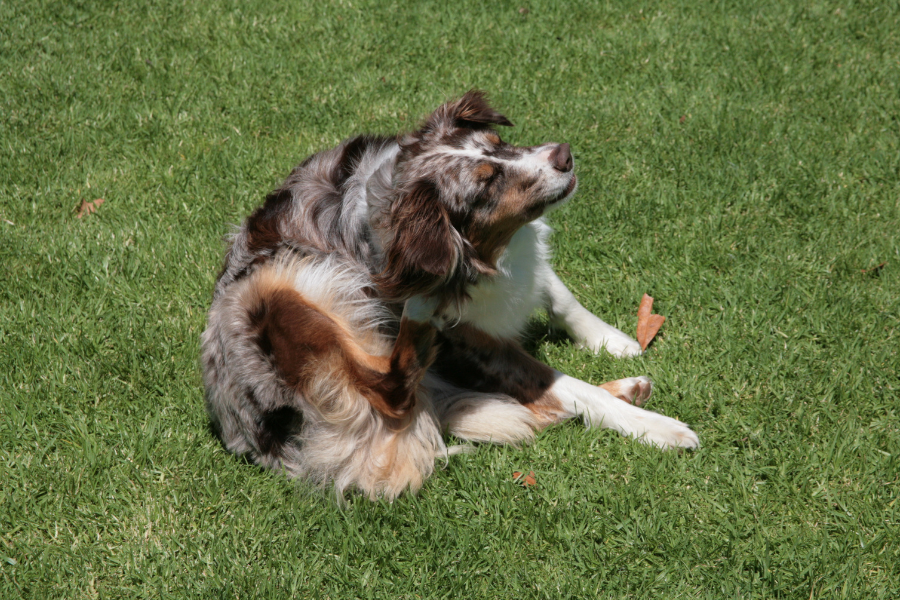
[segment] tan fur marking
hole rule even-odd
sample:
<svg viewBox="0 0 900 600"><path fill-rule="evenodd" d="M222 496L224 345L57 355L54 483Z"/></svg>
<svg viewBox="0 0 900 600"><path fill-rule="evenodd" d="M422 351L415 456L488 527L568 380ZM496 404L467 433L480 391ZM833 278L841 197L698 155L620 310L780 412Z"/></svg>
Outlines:
<svg viewBox="0 0 900 600"><path fill-rule="evenodd" d="M564 408L559 400L549 391L545 391L536 401L524 404L535 416L538 428L541 429L553 424L559 423L571 416Z"/></svg>
<svg viewBox="0 0 900 600"><path fill-rule="evenodd" d="M500 198L498 204L489 211L477 212L467 232L469 238L482 260L491 265L496 265L496 261L507 246L515 233L525 223L529 221L528 208L528 195L515 187L506 191Z"/></svg>
<svg viewBox="0 0 900 600"><path fill-rule="evenodd" d="M598 386L610 393L617 398L630 404L634 404L640 407L649 398L652 389L649 381L645 382L640 381L635 378L626 378L618 380L611 381Z"/></svg>

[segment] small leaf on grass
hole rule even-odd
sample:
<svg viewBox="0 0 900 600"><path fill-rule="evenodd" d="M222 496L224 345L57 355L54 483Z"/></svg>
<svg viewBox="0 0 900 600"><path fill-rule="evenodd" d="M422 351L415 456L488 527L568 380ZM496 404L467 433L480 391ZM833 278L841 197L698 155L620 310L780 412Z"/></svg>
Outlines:
<svg viewBox="0 0 900 600"><path fill-rule="evenodd" d="M105 201L102 197L90 202L83 199L77 211L76 218L81 218L85 214L90 214L96 211L99 206L103 204Z"/></svg>
<svg viewBox="0 0 900 600"><path fill-rule="evenodd" d="M532 486L536 485L536 480L534 471L529 471L529 474L523 477L522 478L523 473L519 471L515 471L513 474L513 478L515 482L520 483L524 487Z"/></svg>
<svg viewBox="0 0 900 600"><path fill-rule="evenodd" d="M644 351L653 339L666 319L664 316L651 314L653 302L653 298L645 293L639 305L638 313L637 340Z"/></svg>
<svg viewBox="0 0 900 600"><path fill-rule="evenodd" d="M875 266L867 269L862 269L860 273L867 274L876 275L887 265L887 260Z"/></svg>

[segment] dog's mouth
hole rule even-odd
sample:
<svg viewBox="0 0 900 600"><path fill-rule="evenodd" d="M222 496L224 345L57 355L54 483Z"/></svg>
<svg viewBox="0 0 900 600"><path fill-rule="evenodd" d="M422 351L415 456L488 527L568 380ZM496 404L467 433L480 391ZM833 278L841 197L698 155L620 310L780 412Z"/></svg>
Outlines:
<svg viewBox="0 0 900 600"><path fill-rule="evenodd" d="M566 199L572 195L577 185L577 177L573 174L568 184L564 190L555 198L551 200L550 204L554 204L562 201Z"/></svg>

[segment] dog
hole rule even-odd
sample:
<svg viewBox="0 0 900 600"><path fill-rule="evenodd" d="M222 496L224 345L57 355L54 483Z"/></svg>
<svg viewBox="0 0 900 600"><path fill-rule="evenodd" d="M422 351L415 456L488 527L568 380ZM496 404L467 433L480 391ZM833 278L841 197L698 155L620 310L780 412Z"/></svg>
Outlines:
<svg viewBox="0 0 900 600"><path fill-rule="evenodd" d="M625 357L642 353L637 342L584 309L550 267L546 214L569 200L578 188L569 144L516 147L502 141L495 127L513 124L491 106L483 92L474 90L437 108L415 132L389 137L359 136L305 159L232 236L201 340L206 403L211 423L226 449L265 467L334 488L339 498L353 488L371 498L393 499L406 490L415 492L432 472L436 458L458 453L471 445L445 446L444 431L469 442L516 444L531 440L537 430L579 416L588 427L605 427L661 448L696 448L698 436L682 422L638 407L652 392L648 377L625 378L599 387L568 376L534 359L517 341L534 309L545 307L553 324L565 330L581 347Z"/></svg>

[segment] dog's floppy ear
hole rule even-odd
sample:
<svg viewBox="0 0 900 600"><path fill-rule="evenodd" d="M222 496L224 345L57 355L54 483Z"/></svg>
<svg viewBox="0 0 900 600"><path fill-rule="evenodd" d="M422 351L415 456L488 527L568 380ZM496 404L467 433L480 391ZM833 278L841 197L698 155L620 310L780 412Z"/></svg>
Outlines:
<svg viewBox="0 0 900 600"><path fill-rule="evenodd" d="M491 125L514 126L509 120L490 106L484 92L479 90L471 90L458 100L448 102L440 107L429 117L423 130L427 132L434 131L447 131L453 128L462 127L481 129Z"/></svg>
<svg viewBox="0 0 900 600"><path fill-rule="evenodd" d="M393 298L402 298L429 291L453 270L459 254L453 228L448 213L440 201L438 189L434 183L423 178L407 186L395 201L391 211L391 229L394 235L385 247L385 269L375 277L376 283L385 296Z"/></svg>
<svg viewBox="0 0 900 600"><path fill-rule="evenodd" d="M451 103L451 111L457 126L463 126L475 124L493 124L507 126L514 126L509 120L490 106L484 92L479 90L471 90L455 103Z"/></svg>

